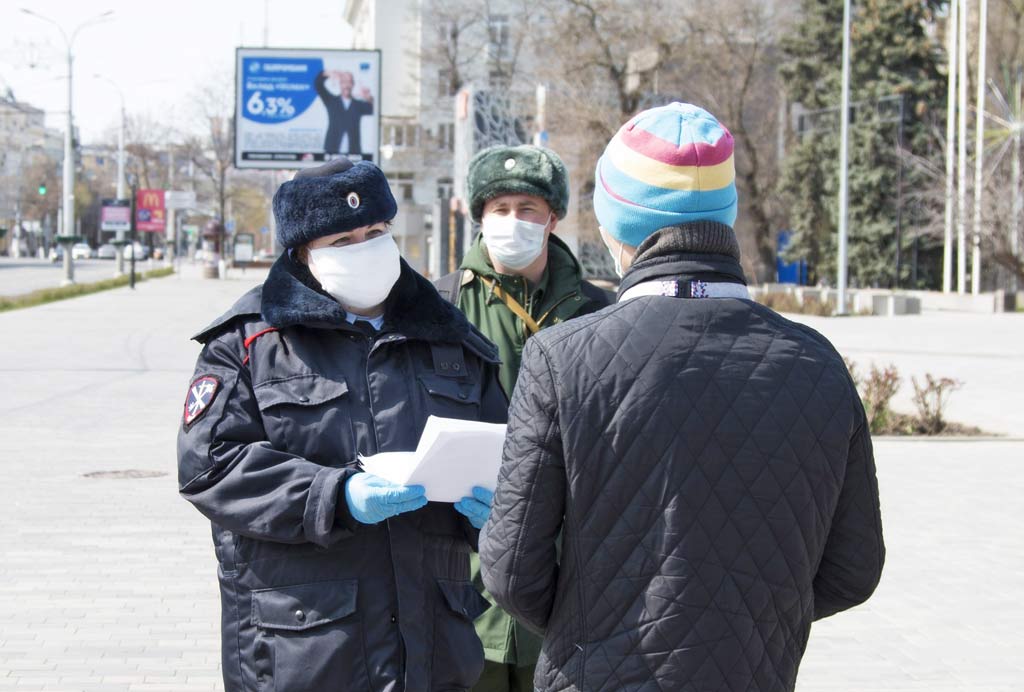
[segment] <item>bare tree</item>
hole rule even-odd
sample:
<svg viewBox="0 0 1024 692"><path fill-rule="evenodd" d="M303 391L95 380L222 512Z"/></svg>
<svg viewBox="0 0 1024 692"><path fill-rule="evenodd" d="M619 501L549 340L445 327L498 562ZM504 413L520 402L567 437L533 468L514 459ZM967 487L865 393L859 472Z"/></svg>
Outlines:
<svg viewBox="0 0 1024 692"><path fill-rule="evenodd" d="M211 188L211 193L218 218L222 221L226 220L228 202L233 195L232 182L234 137L233 96L232 81L229 75L222 74L206 82L204 86L198 89L193 102L197 104L193 119L193 128L182 135L181 152L203 176Z"/></svg>
<svg viewBox="0 0 1024 692"><path fill-rule="evenodd" d="M131 114L126 121L125 146L126 158L125 175L136 175L139 187L145 189L166 187L168 175L167 151L175 135L173 129L163 121L146 114Z"/></svg>
<svg viewBox="0 0 1024 692"><path fill-rule="evenodd" d="M776 72L778 61L775 39L783 34L786 17L778 15L772 5L753 0L735 0L705 9L691 19L691 33L701 39L683 43L676 52L677 78L674 82L676 94L691 94L729 128L735 138L735 161L742 213L737 229L738 235L749 237L756 251L755 273L759 281L773 280L775 270L775 229L778 224L778 210L775 204L775 186L779 169L779 148L781 87Z"/></svg>
<svg viewBox="0 0 1024 692"><path fill-rule="evenodd" d="M440 82L447 96L452 96L468 82L475 67L486 50L487 3L482 0L430 0L422 11L424 16L433 28L425 33L427 37L422 48L421 59L425 65L436 68Z"/></svg>

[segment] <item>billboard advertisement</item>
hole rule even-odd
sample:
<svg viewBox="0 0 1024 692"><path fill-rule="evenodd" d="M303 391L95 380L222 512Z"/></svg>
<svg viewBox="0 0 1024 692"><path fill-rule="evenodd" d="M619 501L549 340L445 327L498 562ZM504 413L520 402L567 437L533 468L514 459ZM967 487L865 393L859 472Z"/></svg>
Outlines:
<svg viewBox="0 0 1024 692"><path fill-rule="evenodd" d="M131 213L129 199L102 199L101 214L101 230L110 232L130 230Z"/></svg>
<svg viewBox="0 0 1024 692"><path fill-rule="evenodd" d="M147 232L161 232L165 230L166 224L166 213L164 201L164 189L139 189L136 194L136 230Z"/></svg>
<svg viewBox="0 0 1024 692"><path fill-rule="evenodd" d="M249 48L237 48L236 56L235 166L241 168L292 169L316 166L339 156L378 162L380 131L380 51Z"/></svg>

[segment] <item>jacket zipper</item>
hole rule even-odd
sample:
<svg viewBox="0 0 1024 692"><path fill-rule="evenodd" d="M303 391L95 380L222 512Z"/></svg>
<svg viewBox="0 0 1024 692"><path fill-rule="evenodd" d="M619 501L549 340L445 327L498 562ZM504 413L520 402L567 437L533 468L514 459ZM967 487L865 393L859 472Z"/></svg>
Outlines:
<svg viewBox="0 0 1024 692"><path fill-rule="evenodd" d="M390 524L390 518L384 520L383 525L387 542L389 560L391 564L394 589L395 610L398 614L398 635L402 644L400 652L400 669L404 678L406 667L405 653L407 648L401 625L402 621L401 612L399 608L400 602L398 591L400 582L396 567L393 551ZM364 343L367 349L366 364L364 371L364 381L366 386L367 404L370 414L370 427L373 437L374 454L380 451L373 406L371 384L369 379L370 363L376 344L374 337L364 336Z"/></svg>

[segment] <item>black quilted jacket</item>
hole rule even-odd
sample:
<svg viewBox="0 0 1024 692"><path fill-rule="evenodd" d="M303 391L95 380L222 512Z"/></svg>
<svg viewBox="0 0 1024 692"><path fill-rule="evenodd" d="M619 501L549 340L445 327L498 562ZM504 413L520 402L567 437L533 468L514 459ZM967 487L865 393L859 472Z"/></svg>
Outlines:
<svg viewBox="0 0 1024 692"><path fill-rule="evenodd" d="M878 582L884 558L874 460L863 408L841 358L823 336L749 300L658 297L636 298L541 332L528 341L511 407L508 437L493 509L480 541L484 583L501 606L546 636L534 683L539 690L722 692L792 690L812 621L857 605L869 597ZM729 256L671 254L643 257L627 275L622 288L651 279L744 281L738 262Z"/></svg>

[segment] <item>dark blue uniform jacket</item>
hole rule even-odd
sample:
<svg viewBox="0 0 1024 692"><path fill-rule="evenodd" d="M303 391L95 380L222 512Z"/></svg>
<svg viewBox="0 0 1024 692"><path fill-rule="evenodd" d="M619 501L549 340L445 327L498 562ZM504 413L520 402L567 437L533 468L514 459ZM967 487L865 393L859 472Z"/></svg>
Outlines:
<svg viewBox="0 0 1024 692"><path fill-rule="evenodd" d="M357 471L357 455L415 449L428 415L505 422L507 402L497 382L497 351L432 286L403 263L401 276L386 303L384 328L376 333L365 324L348 325L343 308L318 288L305 266L285 255L274 266L264 284L243 296L231 310L194 338L204 344L191 384L201 395L189 397L178 439L180 493L212 521L222 597L223 671L226 690L408 691L463 690L474 683L482 668L482 650L471 621L488 606L469 582L469 553L478 535L452 505L436 503L373 526L353 520L344 499L344 482Z"/></svg>

